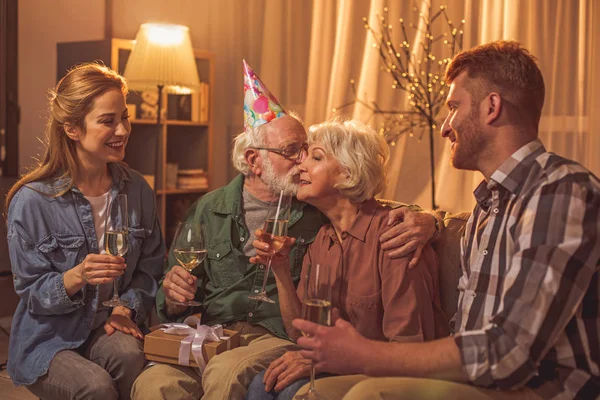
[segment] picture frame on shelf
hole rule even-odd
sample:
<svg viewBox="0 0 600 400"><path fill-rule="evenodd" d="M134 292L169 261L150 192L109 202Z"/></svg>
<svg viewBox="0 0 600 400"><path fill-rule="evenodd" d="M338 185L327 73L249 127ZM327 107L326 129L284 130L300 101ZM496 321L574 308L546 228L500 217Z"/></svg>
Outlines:
<svg viewBox="0 0 600 400"><path fill-rule="evenodd" d="M192 121L192 94L167 94L167 119L170 120L188 121Z"/></svg>

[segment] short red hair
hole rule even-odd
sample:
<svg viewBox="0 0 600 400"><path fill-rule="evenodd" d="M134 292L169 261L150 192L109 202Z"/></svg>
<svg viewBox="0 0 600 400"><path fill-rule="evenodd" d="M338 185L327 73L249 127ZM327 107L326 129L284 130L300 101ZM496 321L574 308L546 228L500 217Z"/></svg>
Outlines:
<svg viewBox="0 0 600 400"><path fill-rule="evenodd" d="M472 94L479 102L492 91L498 92L504 100L514 104L514 110L532 122L538 127L545 96L545 86L542 74L537 65L535 57L531 54L517 42L500 40L471 48L456 55L447 67L445 79L450 85L461 73L466 71L469 78L480 78L483 87L481 92Z"/></svg>

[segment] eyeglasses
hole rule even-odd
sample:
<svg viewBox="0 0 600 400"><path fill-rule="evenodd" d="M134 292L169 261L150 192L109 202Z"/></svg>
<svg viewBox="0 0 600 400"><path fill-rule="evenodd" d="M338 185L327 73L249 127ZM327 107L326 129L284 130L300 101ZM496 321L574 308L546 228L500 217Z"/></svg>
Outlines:
<svg viewBox="0 0 600 400"><path fill-rule="evenodd" d="M260 150L264 150L275 153L285 158L290 160L297 161L301 158L303 153L308 150L308 144L304 143L299 147L294 146L283 149L277 148L255 147L253 149Z"/></svg>

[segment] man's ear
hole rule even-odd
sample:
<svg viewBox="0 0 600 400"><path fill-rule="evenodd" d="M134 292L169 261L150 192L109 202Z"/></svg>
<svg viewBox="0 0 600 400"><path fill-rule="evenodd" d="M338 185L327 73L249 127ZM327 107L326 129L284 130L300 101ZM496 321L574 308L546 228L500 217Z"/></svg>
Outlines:
<svg viewBox="0 0 600 400"><path fill-rule="evenodd" d="M254 175L259 176L262 172L262 161L259 154L258 150L253 149L251 148L245 149L244 156L247 164L250 170Z"/></svg>
<svg viewBox="0 0 600 400"><path fill-rule="evenodd" d="M486 118L485 120L487 124L492 124L500 117L503 105L502 99L500 95L496 92L492 92L487 96L486 101Z"/></svg>
<svg viewBox="0 0 600 400"><path fill-rule="evenodd" d="M64 127L65 132L69 138L75 141L79 141L81 130L79 127L74 126L70 124L65 124Z"/></svg>

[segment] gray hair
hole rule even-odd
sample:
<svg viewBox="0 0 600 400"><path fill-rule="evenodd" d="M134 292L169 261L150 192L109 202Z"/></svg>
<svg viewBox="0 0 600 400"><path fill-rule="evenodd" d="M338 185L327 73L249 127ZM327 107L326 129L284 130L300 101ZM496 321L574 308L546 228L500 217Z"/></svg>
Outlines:
<svg viewBox="0 0 600 400"><path fill-rule="evenodd" d="M344 171L348 173L348 178L334 185L343 195L358 203L369 199L384 190L387 182L387 165L390 155L390 151L385 139L374 130L361 122L353 120L344 120L337 119L311 126L308 134L309 144L318 142L324 148L326 152L337 160Z"/></svg>
<svg viewBox="0 0 600 400"><path fill-rule="evenodd" d="M232 152L232 161L234 168L247 177L253 175L245 159L245 149L265 146L265 138L267 131L272 126L269 122L258 127L247 130L237 135L234 139L234 146ZM299 117L297 113L289 110L288 115L296 120L303 125L302 121Z"/></svg>
<svg viewBox="0 0 600 400"><path fill-rule="evenodd" d="M265 137L266 123L256 128L252 128L237 135L234 140L234 145L232 153L232 159L233 165L239 172L248 177L252 174L245 158L245 150L254 147L261 147L264 145Z"/></svg>

